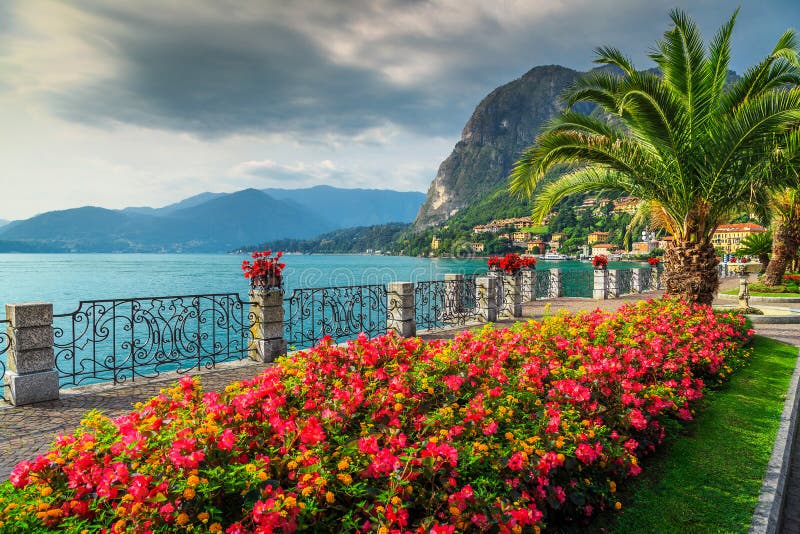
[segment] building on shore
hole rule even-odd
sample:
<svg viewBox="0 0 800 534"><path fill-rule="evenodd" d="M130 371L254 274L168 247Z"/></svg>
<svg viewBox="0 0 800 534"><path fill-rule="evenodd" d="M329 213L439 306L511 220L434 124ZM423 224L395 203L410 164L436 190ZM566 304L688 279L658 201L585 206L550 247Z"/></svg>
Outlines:
<svg viewBox="0 0 800 534"><path fill-rule="evenodd" d="M640 241L632 243L632 254L644 255L648 254L654 249L658 248L658 241Z"/></svg>
<svg viewBox="0 0 800 534"><path fill-rule="evenodd" d="M608 243L597 243L592 245L592 256L601 255L608 255L614 253L618 249L617 245Z"/></svg>
<svg viewBox="0 0 800 534"><path fill-rule="evenodd" d="M765 228L755 223L750 222L748 223L740 223L721 225L717 227L712 238L712 243L715 247L723 249L727 253L735 253L740 247L741 241L748 236L751 235L766 232Z"/></svg>
<svg viewBox="0 0 800 534"><path fill-rule="evenodd" d="M483 253L485 250L485 244L483 243L477 242L474 242L470 243L470 248L472 252L477 253Z"/></svg>
<svg viewBox="0 0 800 534"><path fill-rule="evenodd" d="M600 231L596 231L588 234L588 244L593 245L596 243L604 243L608 240L609 232Z"/></svg>
<svg viewBox="0 0 800 534"><path fill-rule="evenodd" d="M431 249L434 250L438 250L441 245L441 241L439 237L435 236L433 236L431 243Z"/></svg>

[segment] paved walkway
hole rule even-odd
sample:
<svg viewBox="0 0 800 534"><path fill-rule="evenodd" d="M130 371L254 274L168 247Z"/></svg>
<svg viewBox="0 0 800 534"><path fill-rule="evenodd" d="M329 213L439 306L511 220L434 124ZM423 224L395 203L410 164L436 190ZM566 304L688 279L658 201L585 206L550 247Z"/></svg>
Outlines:
<svg viewBox="0 0 800 534"><path fill-rule="evenodd" d="M60 400L16 408L0 404L0 480L5 479L19 461L32 458L46 451L52 441L58 434L72 432L88 410L98 409L108 416L113 417L129 412L133 404L150 398L175 379L175 375L124 386L111 387L100 385L64 390ZM534 318L563 309L575 311L599 308L613 311L624 303L658 296L661 292L652 292L616 300L596 301L578 298L565 298L527 303L523 308L523 316ZM247 361L221 366L214 370L198 373L202 378L204 389L220 391L231 382L250 378L262 370L265 365ZM800 346L800 329L793 325L758 325L757 333ZM796 482L790 494L796 504L791 510L800 515L800 472L791 476ZM451 337L462 328L437 332L421 336L427 339ZM726 280L723 287L728 288L735 284L735 280ZM502 325L514 321L502 321ZM796 454L800 459L800 449Z"/></svg>

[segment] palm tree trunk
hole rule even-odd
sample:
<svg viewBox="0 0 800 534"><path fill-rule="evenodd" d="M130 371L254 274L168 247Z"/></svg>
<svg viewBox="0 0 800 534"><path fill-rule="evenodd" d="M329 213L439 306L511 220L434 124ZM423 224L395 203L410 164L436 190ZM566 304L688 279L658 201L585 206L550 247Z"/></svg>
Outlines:
<svg viewBox="0 0 800 534"><path fill-rule="evenodd" d="M719 261L713 246L709 243L677 242L665 252L663 280L667 295L676 296L689 303L711 304L719 285L719 278L717 267Z"/></svg>
<svg viewBox="0 0 800 534"><path fill-rule="evenodd" d="M800 221L789 220L777 222L774 229L773 238L772 255L768 266L765 273L761 278L762 283L768 286L775 286L782 283L782 277L797 255L800 244Z"/></svg>

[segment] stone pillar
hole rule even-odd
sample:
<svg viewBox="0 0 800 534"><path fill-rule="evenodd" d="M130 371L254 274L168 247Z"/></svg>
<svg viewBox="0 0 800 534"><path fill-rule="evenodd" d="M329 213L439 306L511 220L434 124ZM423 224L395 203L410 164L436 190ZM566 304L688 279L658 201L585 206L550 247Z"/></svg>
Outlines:
<svg viewBox="0 0 800 534"><path fill-rule="evenodd" d="M387 301L387 331L393 331L402 337L412 337L416 335L414 283L410 282L391 282L388 284Z"/></svg>
<svg viewBox="0 0 800 534"><path fill-rule="evenodd" d="M619 298L620 294L619 283L619 271L614 270L612 271L607 271L608 281L607 288L608 286L607 294L607 298Z"/></svg>
<svg viewBox="0 0 800 534"><path fill-rule="evenodd" d="M464 293L464 275L455 273L448 273L444 274L445 284L444 307L443 311L445 317L453 317L462 314L464 311L463 297Z"/></svg>
<svg viewBox="0 0 800 534"><path fill-rule="evenodd" d="M660 280L659 271L657 266L651 267L650 280L650 290L656 290L660 289Z"/></svg>
<svg viewBox="0 0 800 534"><path fill-rule="evenodd" d="M11 343L7 352L7 370L4 379L5 383L10 389L10 402L16 406L59 399L59 377L55 367L53 321L53 306L48 303L6 304L6 317L10 324L7 331Z"/></svg>
<svg viewBox="0 0 800 534"><path fill-rule="evenodd" d="M739 281L738 304L740 308L749 309L749 301L750 297L748 285L750 284L748 280L749 276L745 269L742 269L739 274Z"/></svg>
<svg viewBox="0 0 800 534"><path fill-rule="evenodd" d="M549 286L548 293L547 297L552 299L555 298L559 298L563 295L562 288L562 282L561 269L550 269Z"/></svg>
<svg viewBox="0 0 800 534"><path fill-rule="evenodd" d="M493 276L485 276L476 278L476 297L478 309L478 315L481 320L485 322L495 322L497 319L496 285L497 279Z"/></svg>
<svg viewBox="0 0 800 534"><path fill-rule="evenodd" d="M604 269L594 269L593 288L593 298L597 300L604 300L608 298L608 270Z"/></svg>
<svg viewBox="0 0 800 534"><path fill-rule="evenodd" d="M499 311L498 315L502 317L522 317L522 278L520 273L515 274L507 274L503 275L503 302L502 307Z"/></svg>
<svg viewBox="0 0 800 534"><path fill-rule="evenodd" d="M536 273L535 269L526 268L522 270L522 298L523 302L527 302L534 301L536 297L535 293L536 287Z"/></svg>
<svg viewBox="0 0 800 534"><path fill-rule="evenodd" d="M643 291L644 283L644 278L646 275L646 270L643 268L636 268L632 270L631 285L631 293L640 293Z"/></svg>
<svg viewBox="0 0 800 534"><path fill-rule="evenodd" d="M284 320L283 293L280 287L274 288L256 288L250 290L251 312L255 323L252 328L253 338L250 348L249 355L252 360L264 363L272 362L277 357L287 353L287 343L284 337Z"/></svg>

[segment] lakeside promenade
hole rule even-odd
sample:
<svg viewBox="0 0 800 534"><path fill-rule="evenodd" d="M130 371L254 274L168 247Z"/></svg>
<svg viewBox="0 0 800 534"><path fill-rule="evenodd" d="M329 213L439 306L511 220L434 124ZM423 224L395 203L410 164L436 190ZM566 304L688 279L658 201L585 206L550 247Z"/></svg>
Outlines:
<svg viewBox="0 0 800 534"><path fill-rule="evenodd" d="M135 403L147 400L176 379L174 374L129 385L113 385L100 384L63 390L59 400L18 407L13 407L0 401L0 428L4 429L0 436L0 479L5 480L18 462L35 457L47 451L50 444L57 435L72 432L89 410L96 409L112 418L129 412ZM599 309L613 311L624 304L660 296L661 290L606 300L596 300L581 298L562 298L528 302L523 305L523 317L519 319L498 321L496 325L507 326L520 320L541 318L545 314L565 310L572 312ZM210 371L186 373L190 376L201 376L203 389L221 391L229 383L253 377L264 369L264 364L244 360L226 364ZM796 460L790 474L784 528L785 532L800 532L800 445L796 444L793 456ZM800 329L796 325L758 324L754 327L757 334L779 340L800 347ZM451 338L465 327L420 334L424 340ZM737 279L722 280L721 290L737 287Z"/></svg>

